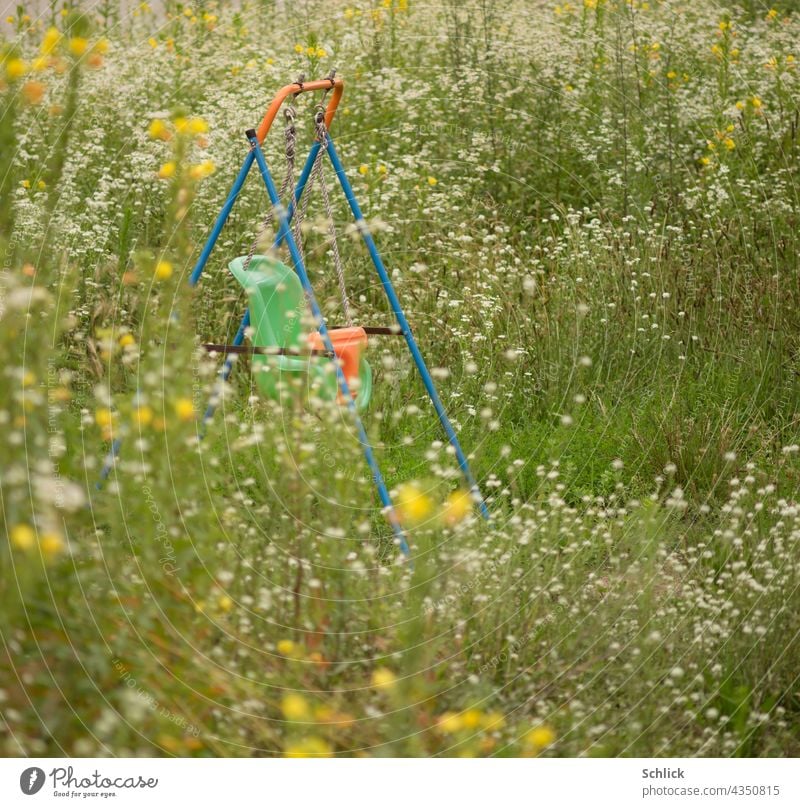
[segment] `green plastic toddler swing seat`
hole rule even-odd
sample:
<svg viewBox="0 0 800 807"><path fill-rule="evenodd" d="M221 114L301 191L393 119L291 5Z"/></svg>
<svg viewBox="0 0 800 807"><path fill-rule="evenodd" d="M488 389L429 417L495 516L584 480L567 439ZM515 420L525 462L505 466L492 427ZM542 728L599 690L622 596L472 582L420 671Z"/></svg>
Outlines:
<svg viewBox="0 0 800 807"><path fill-rule="evenodd" d="M308 348L309 341L314 341L314 334L302 333L302 317L308 307L300 279L292 269L277 259L263 255L254 255L246 269L247 256L241 256L230 262L229 269L248 295L248 302L253 346L263 348L281 348L301 351ZM330 358L255 354L252 358L252 368L260 392L267 397L280 401L282 391L291 387L294 379L305 379L309 394L325 400L337 400L338 386ZM356 408L363 411L370 401L372 389L372 370L367 360L361 357L358 363L358 387L355 397ZM336 347L336 329L329 331Z"/></svg>

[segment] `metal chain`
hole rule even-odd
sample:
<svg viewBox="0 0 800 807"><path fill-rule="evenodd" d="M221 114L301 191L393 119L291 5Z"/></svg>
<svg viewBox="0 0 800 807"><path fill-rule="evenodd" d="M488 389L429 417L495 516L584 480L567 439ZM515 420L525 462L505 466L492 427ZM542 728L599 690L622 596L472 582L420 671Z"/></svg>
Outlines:
<svg viewBox="0 0 800 807"><path fill-rule="evenodd" d="M287 170L279 191L279 198L283 198L288 188L294 189L294 171L296 148L296 130L295 126L296 110L293 105L289 105L284 111L286 122L284 132L286 144L285 151L287 162ZM244 271L248 270L258 245L267 229L273 221L274 215L274 210L271 204L258 229L256 235L251 244L243 266ZM300 237L300 222L295 219L295 238L302 256L302 243Z"/></svg>
<svg viewBox="0 0 800 807"><path fill-rule="evenodd" d="M318 108L315 114L316 139L322 144L313 169L320 187L327 216L331 250L333 254L344 317L348 326L352 326L353 322L345 279L343 266L339 252L337 234L332 207L326 182L323 174L321 157L327 148L327 134L324 119L324 112L323 108Z"/></svg>

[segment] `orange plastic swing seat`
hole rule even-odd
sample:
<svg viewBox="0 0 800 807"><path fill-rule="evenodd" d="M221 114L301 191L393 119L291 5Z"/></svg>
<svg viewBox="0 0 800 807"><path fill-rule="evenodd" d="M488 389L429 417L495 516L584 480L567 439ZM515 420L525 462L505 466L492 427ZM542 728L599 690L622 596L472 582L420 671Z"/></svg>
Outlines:
<svg viewBox="0 0 800 807"><path fill-rule="evenodd" d="M368 343L368 337L363 327L353 326L334 329L328 331L335 353L341 364L341 367L352 396L356 397L360 380L361 355ZM308 338L309 348L313 350L325 350L325 344L319 332L312 332ZM341 392L338 397L341 401Z"/></svg>

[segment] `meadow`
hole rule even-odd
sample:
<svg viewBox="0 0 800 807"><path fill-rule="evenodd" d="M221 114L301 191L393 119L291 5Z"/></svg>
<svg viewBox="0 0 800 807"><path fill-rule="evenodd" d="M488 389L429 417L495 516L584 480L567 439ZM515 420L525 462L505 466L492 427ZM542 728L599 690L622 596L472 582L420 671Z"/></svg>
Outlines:
<svg viewBox="0 0 800 807"><path fill-rule="evenodd" d="M0 544L0 748L5 755L346 756L778 756L800 754L800 308L798 210L800 8L795 1L585 0L560 4L502 0L350 0L132 5L105 0L85 11L74 3L10 6L0 42L0 487L4 539ZM411 545L411 564L392 540L345 408L289 395L280 404L257 394L246 356L220 389L219 364L200 344L231 342L248 300L226 269L258 239L268 203L257 176L251 176L197 288L186 281L249 146L243 132L257 125L275 92L301 75L324 78L335 67L346 89L330 131L493 516L488 525L466 504L455 461L401 339L371 339L374 394L364 419ZM392 314L341 195L330 193L355 321L389 326ZM309 272L329 320L342 320L323 202L315 189L302 227ZM312 142L315 98L297 98L299 160ZM281 120L263 147L278 182L285 166ZM122 445L107 481L97 484L114 439ZM202 415L215 390L220 407L207 424Z"/></svg>

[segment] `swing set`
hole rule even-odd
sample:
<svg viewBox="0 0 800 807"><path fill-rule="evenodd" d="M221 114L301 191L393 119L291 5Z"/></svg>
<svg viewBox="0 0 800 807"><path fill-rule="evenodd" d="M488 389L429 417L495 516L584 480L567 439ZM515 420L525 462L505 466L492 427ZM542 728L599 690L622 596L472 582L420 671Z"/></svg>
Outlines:
<svg viewBox="0 0 800 807"><path fill-rule="evenodd" d="M229 270L248 295L248 306L232 344L204 344L209 353L225 355L218 386L207 407L202 422L208 423L220 401L222 388L240 354L251 355L256 384L261 394L279 400L287 382L302 378L315 397L336 401L349 408L365 458L385 513L402 553L410 555L408 544L360 416L369 403L372 389L372 370L364 354L371 336L403 336L440 422L448 438L473 499L484 518L489 519L488 510L424 360L339 157L329 130L344 90L344 81L333 72L325 79L304 82L303 77L281 89L270 104L257 130L246 131L249 149L189 278L189 284L196 287L251 169L256 164L271 204L247 255L230 261ZM391 327L363 327L353 323L328 189L323 168L324 155L329 159L397 322ZM307 273L301 228L308 204L310 188L317 183L326 209L329 242L341 298L344 326L328 326ZM302 93L320 91L324 94L314 113L314 140L295 185L296 111L292 102ZM275 184L261 147L282 107L285 121L287 170L280 189ZM273 221L278 225L272 255L284 244L289 251L292 268L271 256L256 254L256 247ZM318 329L311 333L302 333L302 313L309 308ZM287 208L281 201L291 188L291 197ZM112 446L111 465L120 445ZM112 467L107 460L104 479ZM327 108L322 103L330 92ZM252 344L244 345L246 335Z"/></svg>

